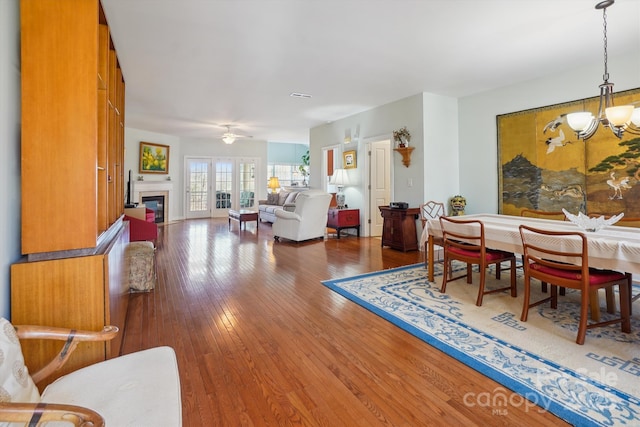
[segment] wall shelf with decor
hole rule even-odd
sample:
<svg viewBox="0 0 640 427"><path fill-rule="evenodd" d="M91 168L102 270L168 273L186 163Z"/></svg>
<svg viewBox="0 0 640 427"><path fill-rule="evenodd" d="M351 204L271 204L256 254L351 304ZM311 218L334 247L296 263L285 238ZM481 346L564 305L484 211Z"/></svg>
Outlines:
<svg viewBox="0 0 640 427"><path fill-rule="evenodd" d="M398 147L400 148L395 148L394 151L399 152L402 156L402 160L403 164L405 167L409 167L411 162L411 154L415 147Z"/></svg>

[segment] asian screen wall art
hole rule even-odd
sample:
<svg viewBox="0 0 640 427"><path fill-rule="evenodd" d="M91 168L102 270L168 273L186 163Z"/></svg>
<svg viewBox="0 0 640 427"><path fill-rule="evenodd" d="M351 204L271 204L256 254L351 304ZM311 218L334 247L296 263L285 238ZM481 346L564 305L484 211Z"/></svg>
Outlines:
<svg viewBox="0 0 640 427"><path fill-rule="evenodd" d="M564 208L573 213L581 212L589 214L616 214L622 212L628 217L640 218L640 136L625 133L620 140L607 128L601 125L594 136L586 141L578 139L566 121L566 114L578 111L589 111L597 115L599 97L586 99L497 116L499 175L499 213L518 215L524 208L546 211L560 211ZM640 103L640 88L614 94L616 105Z"/></svg>

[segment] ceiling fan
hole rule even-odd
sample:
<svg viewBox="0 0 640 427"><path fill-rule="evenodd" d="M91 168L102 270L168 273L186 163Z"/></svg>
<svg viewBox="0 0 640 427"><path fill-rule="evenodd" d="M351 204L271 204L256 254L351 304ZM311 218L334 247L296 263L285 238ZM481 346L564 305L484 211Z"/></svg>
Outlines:
<svg viewBox="0 0 640 427"><path fill-rule="evenodd" d="M231 126L229 125L225 125L225 126L227 130L223 135L222 133L222 140L227 144L232 144L236 139L245 138L252 138L252 136L246 135L238 134L231 132Z"/></svg>

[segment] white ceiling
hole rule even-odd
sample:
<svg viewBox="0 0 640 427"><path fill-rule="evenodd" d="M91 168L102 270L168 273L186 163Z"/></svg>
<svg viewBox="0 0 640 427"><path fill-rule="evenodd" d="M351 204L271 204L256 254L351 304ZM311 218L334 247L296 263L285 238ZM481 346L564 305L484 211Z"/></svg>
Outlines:
<svg viewBox="0 0 640 427"><path fill-rule="evenodd" d="M165 0L102 0L126 82L126 126L188 138L218 138L230 123L233 132L252 135L258 140L307 143L310 128L422 92L460 97L603 61L602 11L594 9L594 0ZM607 10L609 56L627 53L640 56L640 0L619 0ZM593 91L596 96L603 76L593 75ZM290 98L292 92L311 94L311 99ZM615 83L615 71L609 62L610 80Z"/></svg>

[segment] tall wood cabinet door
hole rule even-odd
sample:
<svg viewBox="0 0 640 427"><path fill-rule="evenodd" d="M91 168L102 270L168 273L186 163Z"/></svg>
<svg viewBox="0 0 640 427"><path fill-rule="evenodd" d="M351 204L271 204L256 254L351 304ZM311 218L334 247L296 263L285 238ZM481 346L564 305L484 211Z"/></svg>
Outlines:
<svg viewBox="0 0 640 427"><path fill-rule="evenodd" d="M97 146L96 141L98 119L96 114L97 96L98 1L58 0L53 1L33 0L21 0L21 88L22 100L21 161L22 253L26 254L96 247L97 236L96 171ZM69 206L73 206L73 220L69 216Z"/></svg>
<svg viewBox="0 0 640 427"><path fill-rule="evenodd" d="M104 255L91 256L32 262L17 263L11 266L11 319L14 324L31 324L90 330L101 330L105 324L105 286ZM53 359L64 343L58 341L28 340L22 343L24 355L30 370L34 372ZM69 361L63 368L59 376L106 358L106 347L103 342L95 343L80 343Z"/></svg>
<svg viewBox="0 0 640 427"><path fill-rule="evenodd" d="M107 194L108 152L108 118L109 114L107 89L109 80L108 67L109 41L110 42L109 30L107 25L101 24L99 28L98 69L98 106L97 104L98 118L97 159L97 176L98 230L99 233L106 231L109 225Z"/></svg>

